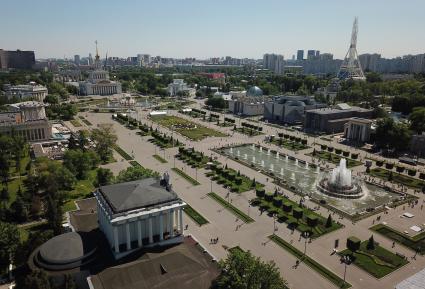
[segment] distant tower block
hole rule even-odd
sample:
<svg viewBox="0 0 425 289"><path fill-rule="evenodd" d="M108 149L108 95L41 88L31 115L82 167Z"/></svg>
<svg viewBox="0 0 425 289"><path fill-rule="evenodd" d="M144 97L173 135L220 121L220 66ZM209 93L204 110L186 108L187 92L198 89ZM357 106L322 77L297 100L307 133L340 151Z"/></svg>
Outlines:
<svg viewBox="0 0 425 289"><path fill-rule="evenodd" d="M358 25L358 19L356 16L353 25L352 33L351 38L351 44L338 73L338 78L344 80L348 79L361 80L366 80L359 60L358 55L356 48L357 41Z"/></svg>

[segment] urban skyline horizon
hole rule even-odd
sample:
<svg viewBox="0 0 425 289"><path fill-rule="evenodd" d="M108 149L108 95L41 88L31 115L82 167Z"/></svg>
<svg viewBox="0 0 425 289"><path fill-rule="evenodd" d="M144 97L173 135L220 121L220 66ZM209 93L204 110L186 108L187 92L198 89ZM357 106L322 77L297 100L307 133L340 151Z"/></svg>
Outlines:
<svg viewBox="0 0 425 289"><path fill-rule="evenodd" d="M94 54L94 39L99 41L101 55L125 57L141 53L173 58L194 57L198 59L229 55L244 58L260 58L265 53L283 54L287 60L299 49L312 49L334 54L335 58L342 59L348 49L352 24L355 16L359 17L358 53L377 53L386 58L424 53L425 39L420 36L425 25L422 12L425 8L425 2L418 0L409 1L409 5L396 0L359 1L355 2L331 0L318 3L311 1L285 1L269 0L260 2L248 1L220 1L209 2L189 0L178 2L167 0L159 0L154 2L128 0L117 3L113 1L84 1L78 0L67 3L46 0L40 1L19 0L4 2L3 9L12 13L6 13L0 20L0 25L10 29L4 29L0 47L6 50L34 50L38 59L70 57L76 54L83 55Z"/></svg>

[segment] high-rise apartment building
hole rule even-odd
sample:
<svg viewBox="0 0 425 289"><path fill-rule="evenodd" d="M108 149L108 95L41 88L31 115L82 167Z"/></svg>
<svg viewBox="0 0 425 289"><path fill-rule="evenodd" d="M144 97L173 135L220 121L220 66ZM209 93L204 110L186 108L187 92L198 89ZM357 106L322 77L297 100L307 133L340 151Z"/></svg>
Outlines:
<svg viewBox="0 0 425 289"><path fill-rule="evenodd" d="M315 58L316 52L315 50L308 50L307 53L307 59L310 60Z"/></svg>
<svg viewBox="0 0 425 289"><path fill-rule="evenodd" d="M277 74L282 74L284 71L284 59L283 55L273 54L264 54L263 59L263 67L266 69L268 69L273 72Z"/></svg>
<svg viewBox="0 0 425 289"><path fill-rule="evenodd" d="M74 62L76 65L80 65L80 55L74 55Z"/></svg>
<svg viewBox="0 0 425 289"><path fill-rule="evenodd" d="M34 51L23 51L19 50L13 51L8 51L1 49L0 50L0 69L30 69L34 66L35 62L35 56Z"/></svg>
<svg viewBox="0 0 425 289"><path fill-rule="evenodd" d="M304 50L298 50L297 53L297 60L303 60L304 58Z"/></svg>

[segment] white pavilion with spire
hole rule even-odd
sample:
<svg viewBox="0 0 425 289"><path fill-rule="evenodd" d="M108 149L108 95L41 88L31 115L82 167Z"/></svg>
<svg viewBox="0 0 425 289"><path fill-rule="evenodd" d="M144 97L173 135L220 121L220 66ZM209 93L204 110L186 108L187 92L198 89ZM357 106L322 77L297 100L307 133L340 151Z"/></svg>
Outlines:
<svg viewBox="0 0 425 289"><path fill-rule="evenodd" d="M103 69L99 54L97 45L97 41L95 41L96 47L96 54L94 64L94 70L89 71L89 75L87 81L80 82L79 86L81 95L106 95L121 94L122 90L121 83L115 81L111 81L109 77L109 72Z"/></svg>

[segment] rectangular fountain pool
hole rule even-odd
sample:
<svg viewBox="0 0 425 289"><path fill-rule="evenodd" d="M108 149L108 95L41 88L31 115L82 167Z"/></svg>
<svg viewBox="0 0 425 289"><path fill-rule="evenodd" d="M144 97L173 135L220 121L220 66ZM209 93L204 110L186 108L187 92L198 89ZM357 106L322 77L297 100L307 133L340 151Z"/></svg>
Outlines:
<svg viewBox="0 0 425 289"><path fill-rule="evenodd" d="M399 194L387 191L377 186L369 184L362 183L362 188L364 191L364 196L358 199L345 199L328 196L317 189L317 184L319 180L325 176L329 172L321 172L319 168L300 161L287 156L283 156L262 147L247 144L247 145L219 149L221 153L233 159L236 159L247 166L272 173L275 177L280 179L287 183L289 187L293 187L303 194L307 195L314 198L319 201L323 200L329 205L351 216L363 213L370 209L374 209L381 206L388 205L402 197Z"/></svg>

